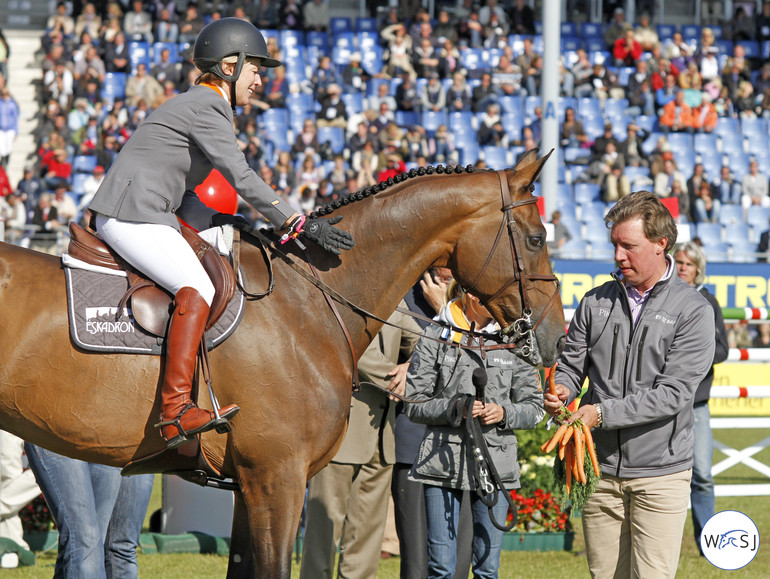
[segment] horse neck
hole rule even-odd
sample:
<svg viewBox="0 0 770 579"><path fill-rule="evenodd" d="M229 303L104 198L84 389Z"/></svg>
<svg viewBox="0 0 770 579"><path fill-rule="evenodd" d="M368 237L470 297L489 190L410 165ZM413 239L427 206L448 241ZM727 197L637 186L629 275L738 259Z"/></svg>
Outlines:
<svg viewBox="0 0 770 579"><path fill-rule="evenodd" d="M440 175L418 177L410 179L371 197L344 207L337 212L345 217L340 226L351 232L356 242L356 247L342 256L342 265L329 271L327 275L330 282L342 295L355 297L363 307L382 317L387 317L425 271L432 265L445 265L466 222L476 216L479 210L489 205L482 194L468 195L468 174L450 176Z"/></svg>

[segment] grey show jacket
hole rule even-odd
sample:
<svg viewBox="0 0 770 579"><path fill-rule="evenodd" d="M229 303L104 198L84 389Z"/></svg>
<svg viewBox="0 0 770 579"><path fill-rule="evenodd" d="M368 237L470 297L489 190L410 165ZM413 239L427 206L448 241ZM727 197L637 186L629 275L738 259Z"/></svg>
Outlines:
<svg viewBox="0 0 770 579"><path fill-rule="evenodd" d="M441 390L451 377L451 381L436 399L425 403L406 403L406 414L413 422L428 424L419 452L409 476L413 480L436 486L467 490L471 488L465 446L465 423L456 429L448 425L447 414L450 399L458 393L475 394L471 378L473 370L479 366L487 369L486 401L495 403L505 408L505 425L481 426L491 457L506 488L519 488L519 466L517 460L517 441L514 429L533 429L544 417L542 388L537 370L507 350L488 351L483 361L478 351L462 350L422 337L413 355L407 379L406 396L412 398L426 398ZM424 336L439 337L441 329L430 325L424 332ZM452 376L459 350L460 359Z"/></svg>
<svg viewBox="0 0 770 579"><path fill-rule="evenodd" d="M615 271L614 279L588 292L581 301L570 324L566 346L559 360L554 381L571 389L570 401L577 396L587 376L590 385L580 404L602 404L603 424L593 433L600 465L605 473L620 477L647 477L671 474L690 469L693 459L693 398L698 385L713 364L715 344L715 326L713 309L702 295L683 281L673 272L669 278L660 280L652 289L635 326L632 320L625 287Z"/></svg>
<svg viewBox="0 0 770 579"><path fill-rule="evenodd" d="M208 175L213 168L218 169L239 194L279 229L295 211L284 201L250 168L238 147L234 131L232 109L220 93L206 86L193 86L187 91L174 97L156 109L142 122L117 156L90 205L90 209L106 216L132 222L165 224L179 229L177 215L198 230L208 228L214 210L208 208L191 193Z"/></svg>

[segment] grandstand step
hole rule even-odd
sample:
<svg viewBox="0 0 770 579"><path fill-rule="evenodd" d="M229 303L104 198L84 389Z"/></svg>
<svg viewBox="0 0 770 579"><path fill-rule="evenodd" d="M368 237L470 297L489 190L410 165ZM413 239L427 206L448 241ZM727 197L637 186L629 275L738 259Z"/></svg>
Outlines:
<svg viewBox="0 0 770 579"><path fill-rule="evenodd" d="M34 132L37 123L38 103L37 86L42 80L42 70L36 59L36 54L41 45L41 31L17 29L4 30L4 34L10 46L11 52L9 60L8 87L20 110L18 135L14 143L7 171L11 183L14 188L23 175L23 169L30 155L36 151Z"/></svg>

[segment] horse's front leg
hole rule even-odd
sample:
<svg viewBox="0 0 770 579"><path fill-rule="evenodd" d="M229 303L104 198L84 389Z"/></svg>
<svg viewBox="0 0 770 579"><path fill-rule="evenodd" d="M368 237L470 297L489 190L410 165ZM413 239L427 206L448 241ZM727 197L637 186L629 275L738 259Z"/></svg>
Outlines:
<svg viewBox="0 0 770 579"><path fill-rule="evenodd" d="M243 469L239 475L241 492L236 493L231 544L227 577L231 579L249 577L270 579L289 578L291 574L291 560L294 544L304 502L306 475L305 471L287 472L285 465L277 470L281 476L268 475L269 480L265 480L265 471L274 472L269 469L255 471Z"/></svg>

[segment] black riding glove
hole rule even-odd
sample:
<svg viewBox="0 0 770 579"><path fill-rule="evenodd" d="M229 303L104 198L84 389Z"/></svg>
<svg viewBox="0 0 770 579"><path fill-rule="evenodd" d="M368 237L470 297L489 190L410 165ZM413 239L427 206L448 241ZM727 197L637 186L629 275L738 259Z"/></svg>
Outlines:
<svg viewBox="0 0 770 579"><path fill-rule="evenodd" d="M239 215L233 215L225 213L217 213L211 216L210 225L212 227L230 225L237 229L244 231L248 231L252 229L251 224L247 219Z"/></svg>
<svg viewBox="0 0 770 579"><path fill-rule="evenodd" d="M346 231L334 227L334 224L341 222L342 216L338 216L328 219L315 219L311 218L307 220L303 228L302 233L306 238L320 246L324 249L337 255L341 254L341 250L350 250L355 244L352 235Z"/></svg>

